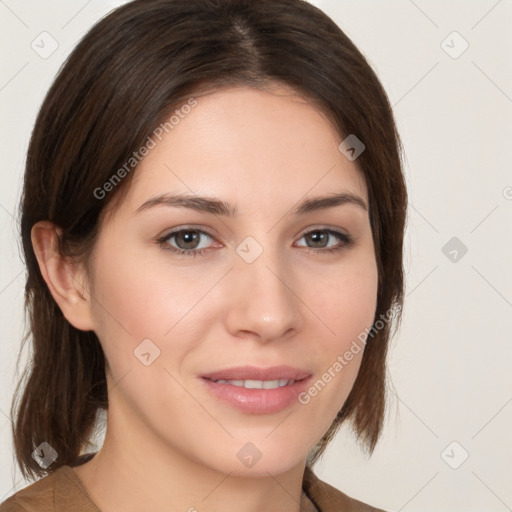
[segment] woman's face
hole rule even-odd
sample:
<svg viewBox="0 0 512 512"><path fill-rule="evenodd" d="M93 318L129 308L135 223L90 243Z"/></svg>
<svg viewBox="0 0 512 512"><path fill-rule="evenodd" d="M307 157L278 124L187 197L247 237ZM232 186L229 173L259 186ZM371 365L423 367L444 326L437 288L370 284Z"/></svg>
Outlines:
<svg viewBox="0 0 512 512"><path fill-rule="evenodd" d="M197 104L180 115L138 166L125 199L103 224L92 257L92 320L109 364L109 427L112 435L128 444L137 441L137 451L185 458L217 471L256 475L276 474L304 463L309 450L324 435L348 396L359 369L363 350L353 350L354 343L373 322L377 291L377 270L368 212L367 187L354 162L348 159L337 149L342 140L322 114L288 89L280 86L271 93L240 87L196 97ZM339 201L327 201L325 197L343 195Z"/></svg>

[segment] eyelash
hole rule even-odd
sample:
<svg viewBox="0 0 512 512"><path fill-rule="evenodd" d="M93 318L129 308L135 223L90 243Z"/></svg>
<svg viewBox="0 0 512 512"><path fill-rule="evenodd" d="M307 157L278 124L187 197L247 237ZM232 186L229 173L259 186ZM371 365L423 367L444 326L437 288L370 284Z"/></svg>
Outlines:
<svg viewBox="0 0 512 512"><path fill-rule="evenodd" d="M168 242L172 237L183 232L192 232L206 235L213 239L214 237L204 230L196 229L185 229L181 228L170 233L156 240L163 250L169 251L176 254L191 257L201 256L202 254L209 249L179 249L171 246ZM341 244L336 247L320 249L305 247L308 254L312 251L315 253L338 253L345 249L352 244L353 240L351 236L345 233L330 229L313 229L303 234L301 237L302 238L309 234L316 233L326 233L339 239Z"/></svg>

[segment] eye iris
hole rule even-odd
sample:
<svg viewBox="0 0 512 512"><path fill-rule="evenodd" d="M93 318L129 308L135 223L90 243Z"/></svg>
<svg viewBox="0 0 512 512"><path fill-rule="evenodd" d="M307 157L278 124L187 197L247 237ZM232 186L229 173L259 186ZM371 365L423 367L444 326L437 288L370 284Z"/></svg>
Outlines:
<svg viewBox="0 0 512 512"><path fill-rule="evenodd" d="M197 247L197 243L199 240L199 234L194 231L182 231L175 235L177 245L183 249L193 249ZM192 246L187 245L192 243ZM183 244L179 243L183 241Z"/></svg>
<svg viewBox="0 0 512 512"><path fill-rule="evenodd" d="M313 243L313 247L323 247L325 246L323 242L326 242L328 235L329 234L320 231L316 231L307 235L309 238Z"/></svg>

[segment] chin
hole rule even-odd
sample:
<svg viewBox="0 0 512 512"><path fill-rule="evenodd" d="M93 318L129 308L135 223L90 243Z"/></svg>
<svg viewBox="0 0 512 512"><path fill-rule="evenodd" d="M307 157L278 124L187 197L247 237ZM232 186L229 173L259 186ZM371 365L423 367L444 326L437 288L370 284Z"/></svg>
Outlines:
<svg viewBox="0 0 512 512"><path fill-rule="evenodd" d="M282 439L271 440L272 435L266 439L264 435L252 438L245 436L232 441L229 446L219 444L217 456L214 461L204 462L217 471L235 476L246 477L267 477L285 473L305 463L309 447L306 443L291 443L284 445Z"/></svg>

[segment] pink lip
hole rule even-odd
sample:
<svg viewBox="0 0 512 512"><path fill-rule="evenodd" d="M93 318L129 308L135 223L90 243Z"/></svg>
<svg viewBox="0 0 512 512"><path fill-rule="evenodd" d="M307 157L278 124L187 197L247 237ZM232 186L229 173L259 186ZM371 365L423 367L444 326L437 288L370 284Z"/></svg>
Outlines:
<svg viewBox="0 0 512 512"><path fill-rule="evenodd" d="M206 388L213 396L243 412L253 414L270 414L278 412L297 402L298 395L306 389L311 379L311 373L287 366L281 366L269 368L257 368L248 366L215 371L202 376L201 381L205 383ZM293 384L273 389L249 389L227 383L218 383L214 380L277 380L279 379L296 380Z"/></svg>

